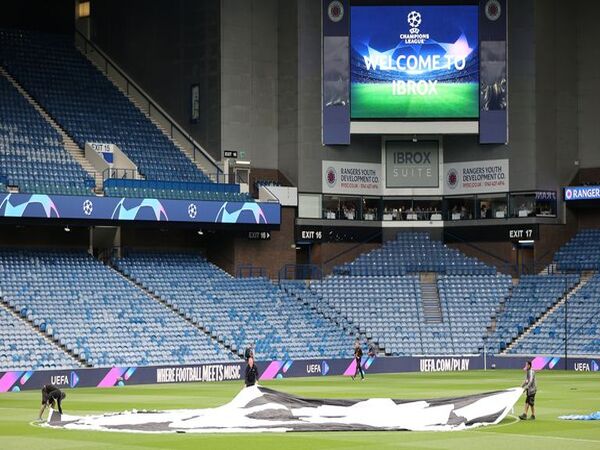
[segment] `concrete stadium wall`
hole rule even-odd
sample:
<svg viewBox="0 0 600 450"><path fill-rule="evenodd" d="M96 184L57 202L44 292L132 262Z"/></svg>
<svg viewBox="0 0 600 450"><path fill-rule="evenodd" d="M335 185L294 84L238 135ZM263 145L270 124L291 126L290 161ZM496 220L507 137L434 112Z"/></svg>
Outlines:
<svg viewBox="0 0 600 450"><path fill-rule="evenodd" d="M73 33L75 28L75 6L73 0L53 0L51 3L46 0L4 0L2 3L2 9L0 15L0 27L4 27L24 29L57 33Z"/></svg>
<svg viewBox="0 0 600 450"><path fill-rule="evenodd" d="M253 240L248 239L247 234L237 235L233 240L233 260L236 268L242 265L250 265L265 268L270 278L277 279L279 271L284 264L295 264L297 256L295 248L291 248L295 243L294 234L295 208L283 207L281 211L281 225L279 230L271 232L271 239L267 241Z"/></svg>
<svg viewBox="0 0 600 450"><path fill-rule="evenodd" d="M20 221L19 225L3 223L0 227L0 248L71 248L88 249L90 233L87 227L80 227L70 226L70 232L65 232L64 227L67 224L53 225L39 225L24 223Z"/></svg>
<svg viewBox="0 0 600 450"><path fill-rule="evenodd" d="M510 144L506 146L480 146L476 136L444 136L444 160L450 162L506 158L510 158L511 190L557 189L574 175L578 149L577 118L578 102L585 94L577 90L576 75L586 69L582 67L578 70L579 59L572 47L572 41L555 37L560 20L573 5L556 1L526 0L510 3L509 12ZM353 136L349 147L322 147L320 143L320 62L317 57L320 53L320 10L318 1L298 0L298 96L299 100L298 151L298 186L300 191L316 192L321 190L321 159L336 159L375 163L380 160L380 139L376 136ZM589 39L586 45L593 46L594 39ZM600 93L597 85L593 88ZM593 57L594 63L600 59Z"/></svg>
<svg viewBox="0 0 600 450"><path fill-rule="evenodd" d="M220 79L220 0L163 0L150 2L142 0L92 0L91 11L91 39L119 65L198 142L216 159L220 159L221 142ZM191 105L191 84L198 84L200 91L200 117L197 123L190 123Z"/></svg>
<svg viewBox="0 0 600 450"><path fill-rule="evenodd" d="M278 0L222 0L221 5L221 31L220 35L221 71L221 141L223 150L236 150L246 152L243 159L251 160L253 167L277 169L278 165L278 21Z"/></svg>
<svg viewBox="0 0 600 450"><path fill-rule="evenodd" d="M320 125L321 105L321 19L320 0L226 0L155 2L103 0L92 2L92 37L200 141L217 157L222 149L244 151L256 168L278 169L303 192L319 192L321 188L321 163L322 159L379 162L381 142L379 136L353 136L351 146L322 146ZM566 3L558 0L523 0L509 4L510 145L506 146L480 146L476 136L445 136L444 141L444 159L449 162L485 159L510 158L511 190L557 189L569 181L580 167L600 167L600 129L597 125L597 106L600 102L600 51L595 38L595 19L600 11L600 3L580 0ZM187 123L189 112L189 85L199 79L201 83L202 120L196 125ZM562 38L565 17L569 17L569 39Z"/></svg>
<svg viewBox="0 0 600 450"><path fill-rule="evenodd" d="M600 128L598 124L600 97L600 49L597 36L598 18L600 14L600 2L587 2L580 0L576 4L576 10L577 26L571 25L571 30L576 32L577 40L574 46L571 39L565 39L569 44L569 50L577 54L578 67L577 74L578 91L577 114L579 157L581 167L600 167ZM563 7L569 11L569 16L573 17L574 5L567 2Z"/></svg>

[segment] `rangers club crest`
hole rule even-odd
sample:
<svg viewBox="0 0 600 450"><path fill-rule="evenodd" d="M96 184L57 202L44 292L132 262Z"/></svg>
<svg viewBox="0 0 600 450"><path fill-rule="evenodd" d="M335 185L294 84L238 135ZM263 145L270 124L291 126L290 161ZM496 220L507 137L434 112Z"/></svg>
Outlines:
<svg viewBox="0 0 600 450"><path fill-rule="evenodd" d="M501 15L502 11L501 6L498 0L487 0L485 7L485 14L489 21L495 21L499 19Z"/></svg>
<svg viewBox="0 0 600 450"><path fill-rule="evenodd" d="M454 169L450 169L447 174L446 178L446 182L449 188L451 189L455 189L458 183L458 174L456 170Z"/></svg>
<svg viewBox="0 0 600 450"><path fill-rule="evenodd" d="M341 21L344 15L344 8L342 2L337 0L334 0L329 3L327 11L329 19L333 22L337 22Z"/></svg>
<svg viewBox="0 0 600 450"><path fill-rule="evenodd" d="M326 177L327 185L331 188L332 188L336 185L337 181L337 175L336 170L332 167L328 167L326 170Z"/></svg>

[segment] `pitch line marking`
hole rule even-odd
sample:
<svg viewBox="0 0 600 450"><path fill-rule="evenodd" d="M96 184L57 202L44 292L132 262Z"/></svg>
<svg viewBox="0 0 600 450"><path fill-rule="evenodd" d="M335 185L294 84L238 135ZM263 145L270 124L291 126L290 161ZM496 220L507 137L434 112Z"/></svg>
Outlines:
<svg viewBox="0 0 600 450"><path fill-rule="evenodd" d="M499 434L505 437L514 436L529 438L538 438L558 440L573 441L579 442L594 443L600 443L600 440L587 439L575 438L570 438L558 436L548 436L532 434L531 435L510 433L502 433L491 431L486 432L492 434ZM483 432L485 430L480 430Z"/></svg>

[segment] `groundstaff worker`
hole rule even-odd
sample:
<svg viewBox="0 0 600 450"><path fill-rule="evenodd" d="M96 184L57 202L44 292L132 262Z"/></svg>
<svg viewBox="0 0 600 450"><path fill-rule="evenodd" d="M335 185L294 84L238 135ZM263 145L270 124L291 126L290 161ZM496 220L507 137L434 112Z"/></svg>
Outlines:
<svg viewBox="0 0 600 450"><path fill-rule="evenodd" d="M54 408L57 406L59 413L62 415L63 412L61 402L66 398L66 394L58 388L51 384L42 386L42 404L39 415L38 420L42 420L42 416L47 406Z"/></svg>
<svg viewBox="0 0 600 450"><path fill-rule="evenodd" d="M252 386L257 384L259 377L259 372L257 367L254 363L254 357L249 357L245 372L245 386L247 387Z"/></svg>
<svg viewBox="0 0 600 450"><path fill-rule="evenodd" d="M527 416L528 408L531 407L531 415L530 419L535 421L535 396L537 391L536 376L534 370L532 369L532 365L531 361L527 361L525 369L526 371L526 378L522 386L526 393L526 397L524 413L518 417L522 420L526 420Z"/></svg>
<svg viewBox="0 0 600 450"><path fill-rule="evenodd" d="M360 372L361 377L361 381L365 379L363 370L361 365L361 361L363 354L363 353L362 349L360 345L360 341L357 339L354 346L354 356L356 363L356 367L355 374L351 377L354 381L358 373Z"/></svg>

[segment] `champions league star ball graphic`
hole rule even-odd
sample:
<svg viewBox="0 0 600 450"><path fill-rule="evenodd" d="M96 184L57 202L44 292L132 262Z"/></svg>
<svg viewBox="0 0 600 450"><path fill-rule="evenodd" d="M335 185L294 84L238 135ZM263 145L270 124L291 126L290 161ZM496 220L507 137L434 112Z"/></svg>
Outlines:
<svg viewBox="0 0 600 450"><path fill-rule="evenodd" d="M86 216L90 216L92 214L93 210L93 205L92 201L88 200L85 200L82 206L83 212Z"/></svg>
<svg viewBox="0 0 600 450"><path fill-rule="evenodd" d="M415 11L411 11L408 15L407 17L407 21L411 28L418 28L420 25L422 21L421 15L419 12Z"/></svg>
<svg viewBox="0 0 600 450"><path fill-rule="evenodd" d="M191 203L188 207L188 216L192 219L194 219L197 215L197 208L195 204Z"/></svg>

